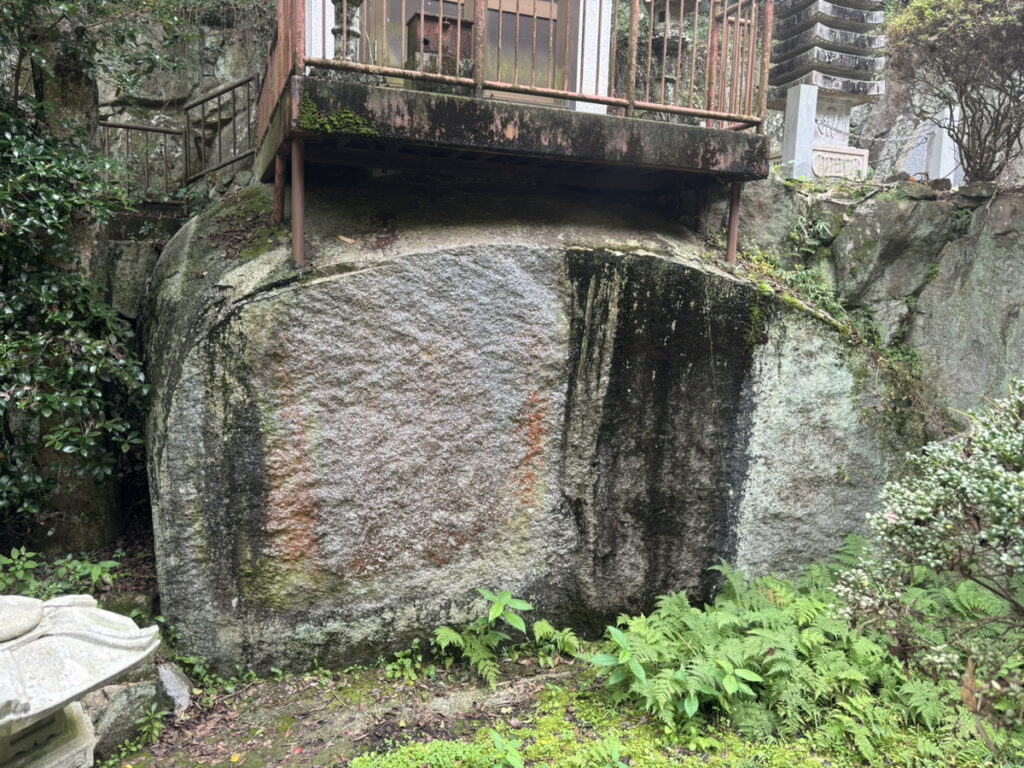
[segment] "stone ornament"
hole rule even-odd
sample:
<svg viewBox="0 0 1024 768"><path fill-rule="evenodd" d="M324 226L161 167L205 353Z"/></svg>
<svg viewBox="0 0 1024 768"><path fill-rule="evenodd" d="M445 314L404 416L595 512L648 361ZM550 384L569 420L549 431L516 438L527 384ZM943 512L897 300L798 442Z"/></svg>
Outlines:
<svg viewBox="0 0 1024 768"><path fill-rule="evenodd" d="M776 4L776 16L771 60L769 106L786 110L786 124L781 158L784 174L795 177L821 177L864 178L868 172L868 151L849 146L850 113L853 106L874 101L884 93L885 83L880 79L885 67L885 36L877 34L884 19L884 0L780 0Z"/></svg>
<svg viewBox="0 0 1024 768"><path fill-rule="evenodd" d="M152 656L159 644L157 627L139 629L131 619L99 609L91 596L64 596L46 602L19 596L0 596L0 765L11 768L44 767L76 768L92 764L92 727L75 701Z"/></svg>

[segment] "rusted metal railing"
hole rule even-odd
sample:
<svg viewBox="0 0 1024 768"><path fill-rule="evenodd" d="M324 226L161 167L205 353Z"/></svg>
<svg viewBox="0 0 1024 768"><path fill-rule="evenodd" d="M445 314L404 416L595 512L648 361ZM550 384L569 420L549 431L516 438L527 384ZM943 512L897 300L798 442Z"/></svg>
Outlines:
<svg viewBox="0 0 1024 768"><path fill-rule="evenodd" d="M105 154L120 159L127 170L131 193L140 199L151 202L181 202L181 189L206 175L252 155L256 148L254 121L260 78L253 76L222 86L187 103L184 107L185 128L160 127L126 122L103 121L99 123L99 141Z"/></svg>
<svg viewBox="0 0 1024 768"><path fill-rule="evenodd" d="M321 69L357 72L363 81L551 104L582 111L679 121L724 130L765 129L774 0L279 0L278 26L258 106L258 138L262 143L292 75ZM275 161L274 221L284 220L285 152L291 159L293 255L297 268L305 268L304 225L304 143L301 135L291 135L290 151L280 146ZM736 261L741 182L733 182L726 259ZM292 120L297 116L298 105L290 104Z"/></svg>
<svg viewBox="0 0 1024 768"><path fill-rule="evenodd" d="M185 143L186 161L185 183L190 183L209 173L216 171L253 154L256 146L253 123L255 109L260 91L258 77L254 75L224 85L189 102L183 108L188 139Z"/></svg>
<svg viewBox="0 0 1024 768"><path fill-rule="evenodd" d="M279 0L278 29L259 106L260 138L291 74L315 68L346 70L421 87L445 87L459 92L560 105L585 111L642 116L672 115L726 130L761 126L766 112L767 67L770 51L773 0Z"/></svg>
<svg viewBox="0 0 1024 768"><path fill-rule="evenodd" d="M266 67L257 107L257 142L262 142L274 110L281 99L290 78L295 71L297 42L304 32L299 33L305 25L299 23L298 12L306 0L278 0L278 10L277 25Z"/></svg>
<svg viewBox="0 0 1024 768"><path fill-rule="evenodd" d="M129 175L130 191L142 200L175 202L174 195L184 186L185 166L185 143L183 130L127 123L100 121L99 126L99 140L106 156L122 158Z"/></svg>

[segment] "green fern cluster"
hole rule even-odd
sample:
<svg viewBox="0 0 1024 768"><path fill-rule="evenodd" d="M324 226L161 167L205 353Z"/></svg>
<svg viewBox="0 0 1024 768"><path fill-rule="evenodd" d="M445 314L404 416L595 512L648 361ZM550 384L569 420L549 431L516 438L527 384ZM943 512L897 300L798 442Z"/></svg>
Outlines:
<svg viewBox="0 0 1024 768"><path fill-rule="evenodd" d="M576 657L581 649L579 640L571 628L557 629L547 621L542 619L534 623L532 629L539 666L555 667L562 656Z"/></svg>
<svg viewBox="0 0 1024 768"><path fill-rule="evenodd" d="M592 663L608 674L607 683L619 700L629 700L660 719L668 733L695 731L705 717L723 717L745 735L758 738L791 737L815 731L829 735L831 743L846 744L869 763L909 725L934 730L952 711L948 704L953 691L928 679L908 679L900 665L883 644L883 636L857 630L837 614L832 595L821 582L822 570L797 585L768 577L749 582L723 564L717 568L725 577L724 589L713 605L698 610L680 593L660 598L657 610L647 616L620 616L617 627L609 627L607 651L592 657Z"/></svg>
<svg viewBox="0 0 1024 768"><path fill-rule="evenodd" d="M532 605L526 601L513 597L510 591L502 591L496 595L487 589L477 589L489 604L487 616L481 616L460 631L442 625L436 629L433 643L442 654L445 665L449 668L455 659L449 649L458 649L463 657L492 688L496 686L499 669L498 651L501 644L511 641L511 636L498 627L500 623L526 636L526 624L519 612L534 610ZM547 620L539 620L533 624L533 632L539 664L554 666L561 654L575 656L580 650L579 640L571 629L556 630Z"/></svg>

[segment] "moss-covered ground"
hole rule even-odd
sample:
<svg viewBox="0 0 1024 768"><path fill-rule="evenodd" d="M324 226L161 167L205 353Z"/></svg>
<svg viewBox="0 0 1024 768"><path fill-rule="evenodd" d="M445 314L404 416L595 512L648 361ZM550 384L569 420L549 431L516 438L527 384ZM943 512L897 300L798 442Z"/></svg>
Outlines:
<svg viewBox="0 0 1024 768"><path fill-rule="evenodd" d="M127 768L197 768L201 766L351 766L355 768L517 768L522 765L581 768L852 768L866 764L852 745L837 744L814 732L783 738L749 738L721 723L707 723L688 733L666 733L660 721L625 704L617 704L586 661L564 661L552 669L540 668L532 657L505 662L497 688L491 689L463 669L440 670L434 678L419 677L412 682L390 680L384 667L278 675L273 679L253 680L228 690L203 691L185 717L169 723L155 744L107 761L105 766ZM913 764L967 767L1008 765L989 758L979 743L977 749L966 748L944 762L927 761ZM908 747L918 741L921 729L908 729L900 738Z"/></svg>

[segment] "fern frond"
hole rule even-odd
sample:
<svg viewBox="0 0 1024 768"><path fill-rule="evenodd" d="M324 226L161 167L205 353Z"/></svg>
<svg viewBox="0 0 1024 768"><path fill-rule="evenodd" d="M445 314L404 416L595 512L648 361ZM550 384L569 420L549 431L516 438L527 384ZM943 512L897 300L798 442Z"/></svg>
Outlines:
<svg viewBox="0 0 1024 768"><path fill-rule="evenodd" d="M533 634L536 642L538 643L546 641L550 639L558 633L548 621L541 619L533 623Z"/></svg>
<svg viewBox="0 0 1024 768"><path fill-rule="evenodd" d="M496 688L499 669L495 660L491 659L482 659L477 662L476 666L478 674L486 681L491 688Z"/></svg>
<svg viewBox="0 0 1024 768"><path fill-rule="evenodd" d="M945 709L941 700L942 689L930 681L922 679L915 679L906 682L899 690L898 694L900 699L913 715L918 722L928 728L935 726L943 717Z"/></svg>
<svg viewBox="0 0 1024 768"><path fill-rule="evenodd" d="M799 625L803 627L809 624L825 612L825 604L819 600L806 597L799 597L794 602L793 606Z"/></svg>
<svg viewBox="0 0 1024 768"><path fill-rule="evenodd" d="M557 633L554 639L558 651L572 656L577 656L580 652L581 647L580 640L571 629L567 628Z"/></svg>
<svg viewBox="0 0 1024 768"><path fill-rule="evenodd" d="M435 635L434 640L437 646L443 651L452 646L460 649L464 649L464 642L462 637L459 633L447 626L441 625L435 631Z"/></svg>
<svg viewBox="0 0 1024 768"><path fill-rule="evenodd" d="M828 641L824 633L818 626L812 626L800 632L799 641L799 647L806 655L812 655L816 648L826 645Z"/></svg>

